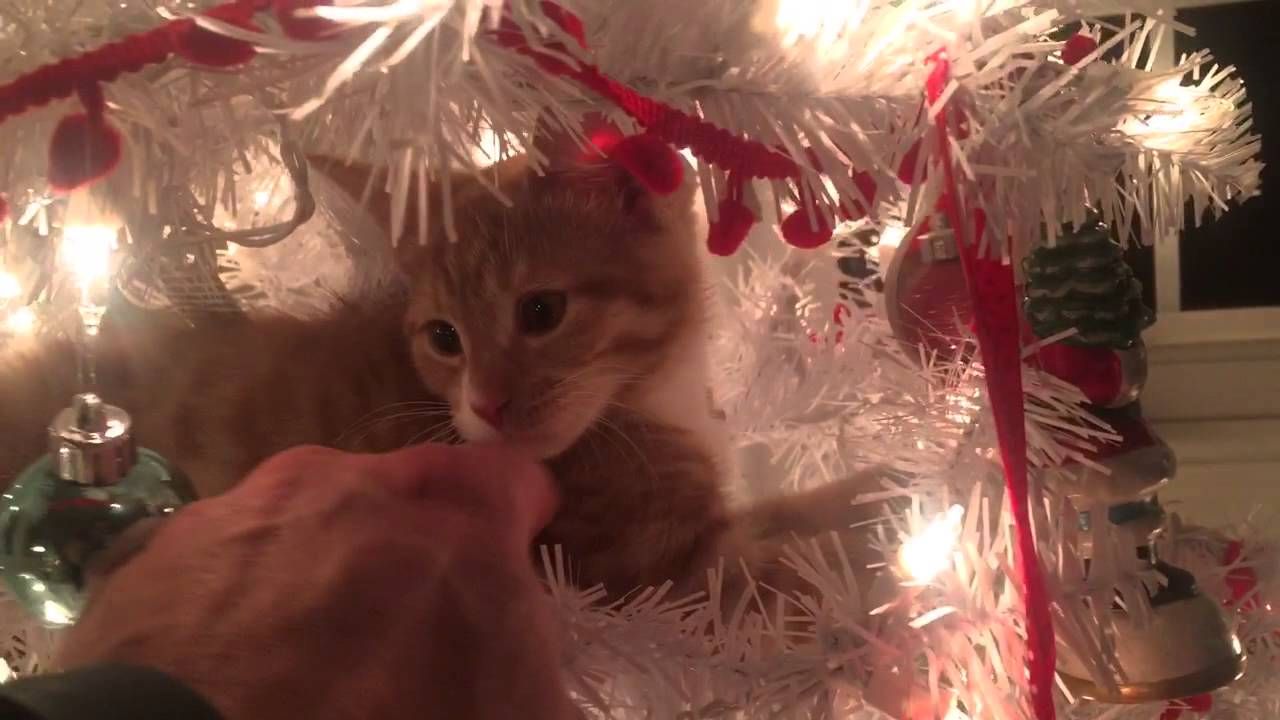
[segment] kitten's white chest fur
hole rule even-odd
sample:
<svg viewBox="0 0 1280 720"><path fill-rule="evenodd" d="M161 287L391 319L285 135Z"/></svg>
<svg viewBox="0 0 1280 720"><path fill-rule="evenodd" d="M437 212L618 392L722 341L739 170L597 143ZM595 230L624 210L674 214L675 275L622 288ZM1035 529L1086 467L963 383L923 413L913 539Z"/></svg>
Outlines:
<svg viewBox="0 0 1280 720"><path fill-rule="evenodd" d="M710 371L709 352L704 333L700 331L697 335L677 345L680 349L670 357L646 384L648 390L636 402L636 409L648 417L665 425L688 431L690 438L723 466L728 457L728 436L723 422L713 416L710 404Z"/></svg>

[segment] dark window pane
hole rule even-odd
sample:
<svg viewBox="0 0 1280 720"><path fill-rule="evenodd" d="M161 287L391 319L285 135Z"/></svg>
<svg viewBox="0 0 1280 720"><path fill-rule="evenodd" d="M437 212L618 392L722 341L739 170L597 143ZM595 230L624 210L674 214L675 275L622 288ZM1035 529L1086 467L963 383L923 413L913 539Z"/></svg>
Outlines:
<svg viewBox="0 0 1280 720"><path fill-rule="evenodd" d="M1183 235L1180 254L1182 309L1188 310L1280 305L1280 239L1275 238L1280 222L1275 198L1255 197L1197 229L1188 229ZM1236 66L1253 104L1254 128L1263 138L1262 159L1266 166L1262 174L1263 189L1280 193L1280 157L1275 150L1280 140L1280 109L1276 102L1275 70L1280 66L1280 22L1275 21L1275 4L1264 0L1179 10L1177 18L1197 29L1197 37L1177 36L1175 47L1178 53L1208 48L1217 62Z"/></svg>

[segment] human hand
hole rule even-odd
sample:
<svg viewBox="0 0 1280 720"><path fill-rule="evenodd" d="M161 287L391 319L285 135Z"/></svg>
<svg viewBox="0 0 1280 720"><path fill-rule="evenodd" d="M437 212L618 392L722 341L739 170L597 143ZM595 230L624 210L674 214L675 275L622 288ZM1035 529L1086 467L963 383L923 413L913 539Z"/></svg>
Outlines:
<svg viewBox="0 0 1280 720"><path fill-rule="evenodd" d="M202 694L229 720L294 718L545 719L578 718L560 680L557 632L549 603L529 561L531 539L552 518L555 502L551 481L539 466L500 448L425 446L380 456L357 456L319 448L293 449L266 462L229 493L190 505L160 525L142 549L93 586L83 618L69 632L58 658L63 669L105 661L145 665L167 672Z"/></svg>

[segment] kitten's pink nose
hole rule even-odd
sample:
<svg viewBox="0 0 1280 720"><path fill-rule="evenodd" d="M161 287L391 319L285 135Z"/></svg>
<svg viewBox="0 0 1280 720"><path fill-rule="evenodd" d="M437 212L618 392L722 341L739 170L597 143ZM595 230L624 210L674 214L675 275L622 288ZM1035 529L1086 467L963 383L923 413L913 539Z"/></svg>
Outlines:
<svg viewBox="0 0 1280 720"><path fill-rule="evenodd" d="M473 401L470 405L473 412L492 427L498 430L502 429L503 423L504 412L509 405L509 399L497 400Z"/></svg>

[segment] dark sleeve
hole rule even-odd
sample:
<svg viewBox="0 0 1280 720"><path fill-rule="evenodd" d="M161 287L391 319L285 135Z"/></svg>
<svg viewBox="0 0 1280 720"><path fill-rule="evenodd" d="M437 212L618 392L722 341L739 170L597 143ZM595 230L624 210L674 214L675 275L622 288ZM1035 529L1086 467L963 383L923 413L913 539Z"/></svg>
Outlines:
<svg viewBox="0 0 1280 720"><path fill-rule="evenodd" d="M114 664L105 664L63 673L29 677L0 686L0 720L223 720L217 711L197 693L164 673L144 667Z"/></svg>

